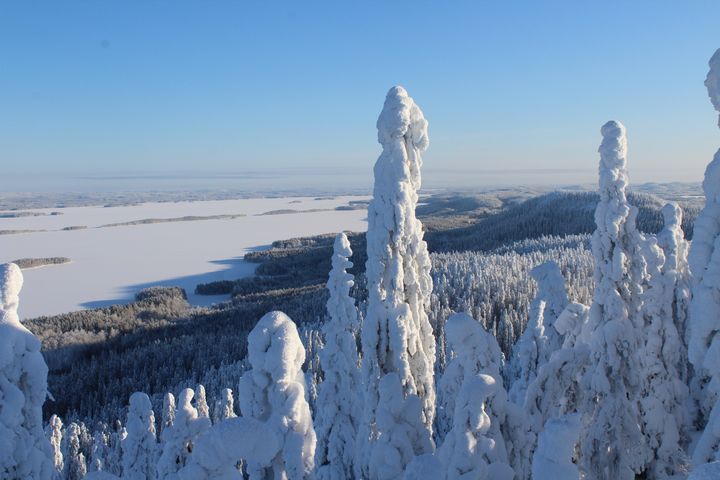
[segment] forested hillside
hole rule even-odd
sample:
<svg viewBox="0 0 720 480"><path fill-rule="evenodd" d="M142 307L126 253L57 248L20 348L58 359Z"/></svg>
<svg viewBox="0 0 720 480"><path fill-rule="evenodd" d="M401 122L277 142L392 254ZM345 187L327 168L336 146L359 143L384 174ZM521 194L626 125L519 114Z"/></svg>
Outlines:
<svg viewBox="0 0 720 480"><path fill-rule="evenodd" d="M299 324L321 325L325 319L326 291L324 287L329 270L334 234L308 238L277 240L269 250L250 253L245 258L258 264L255 277L197 286L199 294L232 293L232 300L211 309L189 308L181 290L156 288L140 293L134 303L29 320L26 324L41 340L50 370L49 385L55 401L44 404L46 413L95 421L109 422L122 416L126 399L133 391L142 390L152 395L157 407L164 392L203 382L212 394L237 381L239 372L227 367L245 358L247 334L259 317L271 309L283 310ZM524 200L525 192L517 195L436 195L417 207L423 221L434 229L426 235L433 262L432 274L436 285L429 314L434 325L442 325L450 311L467 311L483 322L496 336L506 355L524 327L536 287L528 272L535 265L551 259L560 263L574 301L587 302L592 288L592 260L588 250L589 232L593 223L591 203L598 195L585 192L555 192ZM355 294L363 306L365 297L363 274L366 260L365 235L359 232L348 234L353 251L351 272L358 277ZM638 201L640 224L649 231L659 230L661 200L646 193L629 197ZM685 224L690 232L696 208L688 207ZM554 235L560 227L564 236ZM456 227L474 221L469 227Z"/></svg>

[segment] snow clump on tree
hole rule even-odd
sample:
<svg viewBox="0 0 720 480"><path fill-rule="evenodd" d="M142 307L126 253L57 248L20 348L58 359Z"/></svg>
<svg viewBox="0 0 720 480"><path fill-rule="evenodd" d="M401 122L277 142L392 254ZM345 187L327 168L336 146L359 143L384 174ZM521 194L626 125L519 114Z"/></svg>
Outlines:
<svg viewBox="0 0 720 480"><path fill-rule="evenodd" d="M581 478L579 469L574 461L581 425L579 414L568 414L559 418L549 420L540 434L537 448L534 454L532 462L532 478L540 480L544 479L561 480L577 480Z"/></svg>

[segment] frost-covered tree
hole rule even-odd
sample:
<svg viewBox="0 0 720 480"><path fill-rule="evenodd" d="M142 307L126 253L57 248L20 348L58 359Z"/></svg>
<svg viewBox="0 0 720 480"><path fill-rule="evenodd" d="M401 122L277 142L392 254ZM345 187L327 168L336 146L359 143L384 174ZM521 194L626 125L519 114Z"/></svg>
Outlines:
<svg viewBox="0 0 720 480"><path fill-rule="evenodd" d="M368 209L367 253L366 274L368 289L367 313L362 328L362 367L365 386L365 405L358 438L358 452L356 468L360 477L368 477L371 456L379 438L384 436L400 443L386 444L381 448L396 449L385 457L393 463L391 470L399 475L414 456L432 451L432 427L435 411L434 366L435 356L435 339L427 314L432 289L431 262L423 236L422 223L414 216L421 180L422 154L428 146L427 123L421 110L402 87L393 87L387 94L384 106L377 122L378 140L383 150L374 167L375 179L373 197ZM418 398L421 404L420 415L404 432L389 425L390 431L381 431L378 424L379 417L387 419L394 417L380 401L380 384L384 382L388 392L400 391L403 398L412 403ZM411 456L400 452L405 450L402 442L410 443ZM394 379L400 382L399 386L388 385Z"/></svg>
<svg viewBox="0 0 720 480"><path fill-rule="evenodd" d="M104 429L95 432L93 436L93 443L91 448L90 463L88 468L90 472L104 471L109 467L108 463L109 451L109 437Z"/></svg>
<svg viewBox="0 0 720 480"><path fill-rule="evenodd" d="M452 427L439 451L439 456L447 471L447 479L473 478L484 479L512 479L515 475L509 464L507 448L501 422L505 422L507 400L502 384L498 362L501 357L497 344L479 323L466 314L454 314L448 320L445 327L448 343L455 355L442 378L440 388L446 401L442 408L452 411Z"/></svg>
<svg viewBox="0 0 720 480"><path fill-rule="evenodd" d="M344 233L339 233L335 240L332 265L327 286L330 295L327 304L328 318L323 328L324 340L324 347L320 352L320 363L325 378L318 388L317 408L315 415L315 428L318 440L316 454L317 475L319 479L338 480L352 477L358 421L363 407L362 400L357 394L362 388L357 347L357 337L359 328L358 315L354 300L349 293L354 283L353 276L345 271L353 265L348 259L352 254L349 241Z"/></svg>
<svg viewBox="0 0 720 480"><path fill-rule="evenodd" d="M216 401L213 416L213 424L217 424L227 419L236 417L234 409L234 401L232 389L224 388L221 394L221 398Z"/></svg>
<svg viewBox="0 0 720 480"><path fill-rule="evenodd" d="M688 328L689 340L688 355L696 376L709 378L709 382L701 392L694 392L694 398L700 397L700 403L706 413L711 408L704 430L693 453L693 464L698 465L712 461L720 461L720 404L718 400L720 392L720 181L720 149L707 166L703 183L706 204L695 222L693 240L689 255L689 262L692 275L692 298L689 311ZM710 69L705 83L712 103L716 110L720 113L720 48L710 60ZM702 385L699 381L694 385Z"/></svg>
<svg viewBox="0 0 720 480"><path fill-rule="evenodd" d="M123 466L123 478L133 480L146 480L156 478L156 466L158 457L157 452L158 448L156 436L155 417L149 397L145 393L135 392L130 398L126 427L127 435L122 444L123 454L122 458Z"/></svg>
<svg viewBox="0 0 720 480"><path fill-rule="evenodd" d="M185 466L188 457L192 451L195 440L211 426L208 418L200 417L197 410L192 404L194 393L192 389L186 388L179 395L179 406L177 410L174 424L163 432L163 448L157 466L158 478L161 480L169 478Z"/></svg>
<svg viewBox="0 0 720 480"><path fill-rule="evenodd" d="M49 440L52 450L53 480L59 479L64 469L64 464L62 450L62 433L63 425L62 420L55 414L50 417L48 424L45 429L46 435Z"/></svg>
<svg viewBox="0 0 720 480"><path fill-rule="evenodd" d="M511 410L513 406L508 400L501 373L503 365L503 355L494 337L484 329L480 323L465 313L458 313L450 316L445 326L447 340L455 356L448 365L439 383L440 399L440 411L447 422L451 422L452 430L447 434L442 448L446 450L442 455L449 459L447 449L463 448L459 437L466 434L462 429L470 428L467 424L472 413L467 409L483 406L482 411L490 418L489 426L473 430L472 436L490 439L492 450L477 454L491 463L507 466L511 464L510 456L512 452L511 433ZM478 379L481 374L493 378L493 386ZM482 398L466 398L469 394L478 393L479 389L486 392ZM461 392L467 380L468 384L466 392ZM478 409L474 414L481 415ZM451 433L456 439L450 439Z"/></svg>
<svg viewBox="0 0 720 480"><path fill-rule="evenodd" d="M64 466L65 464L64 477L68 480L82 480L87 473L87 468L85 456L81 451L80 436L80 426L72 421L67 427L64 436Z"/></svg>
<svg viewBox="0 0 720 480"><path fill-rule="evenodd" d="M247 469L251 479L278 478L297 480L309 477L313 471L316 441L310 409L305 396L305 379L302 368L305 357L305 349L302 344L295 325L286 314L274 310L262 317L248 336L248 356L252 369L241 377L239 389L239 399L242 416L252 418L264 423L281 438L279 451L266 463L257 458L247 460Z"/></svg>
<svg viewBox="0 0 720 480"><path fill-rule="evenodd" d="M597 227L592 237L592 248L595 259L595 288L589 321L592 330L590 367L586 376L588 395L581 446L584 467L591 478L620 480L633 478L641 471L647 460L644 438L640 429L641 421L638 403L640 388L640 368L637 353L643 343L637 327L640 315L641 279L637 273L636 265L639 247L633 212L627 201L626 190L628 183L626 164L627 146L625 128L620 122L610 121L601 128L603 139L599 149L600 155L599 181L600 199L595 215Z"/></svg>
<svg viewBox="0 0 720 480"><path fill-rule="evenodd" d="M53 470L53 458L51 446L43 431L42 414L42 407L47 395L47 380L48 368L40 352L41 342L21 324L17 312L19 301L19 294L23 284L23 277L20 269L15 263L0 265L0 477L9 480L30 478L42 480L51 478Z"/></svg>

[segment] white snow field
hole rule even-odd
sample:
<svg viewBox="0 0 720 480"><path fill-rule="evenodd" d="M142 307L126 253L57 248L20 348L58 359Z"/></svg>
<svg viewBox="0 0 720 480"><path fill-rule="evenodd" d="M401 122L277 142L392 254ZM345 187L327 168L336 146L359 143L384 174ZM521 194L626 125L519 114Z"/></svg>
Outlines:
<svg viewBox="0 0 720 480"><path fill-rule="evenodd" d="M266 247L275 240L343 231L365 231L367 210L334 210L354 200L366 200L370 197L348 196L322 199L292 197L146 204L105 208L101 206L37 210L31 211L49 214L56 211L63 214L0 219L0 230L47 230L29 233L0 235L0 264L22 258L69 257L70 263L24 270L25 286L19 313L22 319L126 302L132 300L136 292L151 286L179 286L185 289L192 305L207 305L223 300L226 296L200 296L193 294L196 284L219 280L231 280L254 274L255 265L242 260L245 253ZM102 225L144 220L217 215L245 215L236 218L184 221L108 227ZM279 210L294 210L294 213L261 214ZM84 225L85 229L62 230L62 228Z"/></svg>

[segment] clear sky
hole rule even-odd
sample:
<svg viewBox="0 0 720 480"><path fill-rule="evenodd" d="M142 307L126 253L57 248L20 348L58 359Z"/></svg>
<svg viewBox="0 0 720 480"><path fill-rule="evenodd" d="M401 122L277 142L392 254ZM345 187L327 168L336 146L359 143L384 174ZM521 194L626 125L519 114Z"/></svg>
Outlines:
<svg viewBox="0 0 720 480"><path fill-rule="evenodd" d="M369 171L379 152L374 125L387 90L394 84L404 85L424 111L430 123L431 146L426 155L427 171L514 170L596 169L600 125L610 118L625 122L629 133L631 174L649 172L666 180L700 180L704 167L720 144L720 129L703 85L708 59L720 45L720 1L431 1L142 1L5 1L0 2L0 167L6 175L27 175L45 172L73 175L133 172L164 172L331 169Z"/></svg>

